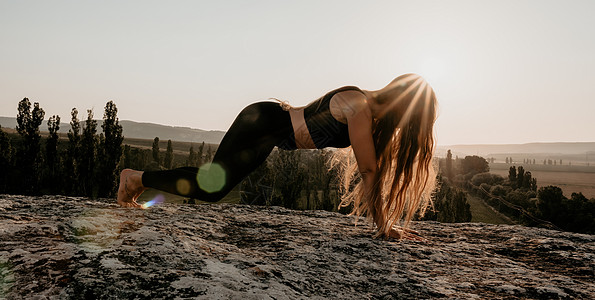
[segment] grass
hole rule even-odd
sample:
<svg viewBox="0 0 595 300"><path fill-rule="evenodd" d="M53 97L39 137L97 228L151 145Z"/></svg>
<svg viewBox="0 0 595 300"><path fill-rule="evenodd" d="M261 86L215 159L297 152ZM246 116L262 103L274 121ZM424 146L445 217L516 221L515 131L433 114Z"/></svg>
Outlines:
<svg viewBox="0 0 595 300"><path fill-rule="evenodd" d="M489 206L481 199L477 197L467 194L467 202L469 203L472 216L471 222L475 222L493 224L514 224L510 219L506 217L495 211Z"/></svg>

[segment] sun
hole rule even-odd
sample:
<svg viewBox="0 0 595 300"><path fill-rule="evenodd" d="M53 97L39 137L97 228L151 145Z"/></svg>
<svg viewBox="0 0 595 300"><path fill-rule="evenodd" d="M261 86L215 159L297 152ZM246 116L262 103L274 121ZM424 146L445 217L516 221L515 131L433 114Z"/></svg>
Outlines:
<svg viewBox="0 0 595 300"><path fill-rule="evenodd" d="M422 60L420 65L419 74L432 86L441 84L446 78L447 68L445 60L434 57L427 57Z"/></svg>

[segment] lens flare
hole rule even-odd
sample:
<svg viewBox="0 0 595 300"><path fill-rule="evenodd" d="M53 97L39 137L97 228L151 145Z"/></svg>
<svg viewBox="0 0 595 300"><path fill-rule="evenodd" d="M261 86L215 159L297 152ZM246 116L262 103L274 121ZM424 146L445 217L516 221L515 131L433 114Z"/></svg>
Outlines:
<svg viewBox="0 0 595 300"><path fill-rule="evenodd" d="M146 209L154 205L164 202L164 196L160 194L159 194L156 196L151 200L141 205L142 209Z"/></svg>
<svg viewBox="0 0 595 300"><path fill-rule="evenodd" d="M197 176L197 181L200 188L209 193L217 192L221 190L224 186L226 181L226 173L222 166L216 163L207 163L200 167Z"/></svg>
<svg viewBox="0 0 595 300"><path fill-rule="evenodd" d="M184 179L178 179L176 183L176 188L179 194L180 193L182 195L187 195L190 193L191 187L190 183L188 180Z"/></svg>

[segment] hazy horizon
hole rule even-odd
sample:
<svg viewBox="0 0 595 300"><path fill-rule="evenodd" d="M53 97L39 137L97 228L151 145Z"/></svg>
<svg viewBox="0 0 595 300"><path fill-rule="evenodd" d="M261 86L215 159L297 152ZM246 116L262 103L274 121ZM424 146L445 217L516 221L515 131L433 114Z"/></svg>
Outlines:
<svg viewBox="0 0 595 300"><path fill-rule="evenodd" d="M546 142L534 141L514 143L483 143L470 144L466 143L456 144L436 144L436 147L442 148L452 146L458 146L462 147L467 146L499 146L516 145L539 144L595 144L595 139L591 141L554 141ZM193 127L167 124L162 124L150 122L144 122L132 120L125 120L119 119L122 121L133 122L141 124L153 124L157 125L173 127L178 128L188 128L194 130L213 131L217 131L226 132L226 130L210 129L197 128ZM68 130L65 126L70 126L69 124L70 120L61 120L59 133L66 134ZM47 128L46 121L39 127L43 128ZM0 118L11 118L15 119L15 117L7 116L0 116ZM95 120L99 121L103 120L101 118L97 118L97 114ZM82 123L85 121L81 119L80 122ZM2 126L3 130L5 127L3 124ZM101 127L97 130L101 131ZM47 121L47 114L45 119ZM595 151L595 148L592 149Z"/></svg>
<svg viewBox="0 0 595 300"><path fill-rule="evenodd" d="M72 107L79 109L79 118L83 119L87 108L93 108L97 119L101 119L106 101L114 100L120 119L182 127L226 131L238 112L248 104L275 96L297 106L304 105L339 86L352 85L371 90L380 88L400 74L414 72L424 76L435 89L440 107L436 127L438 145L486 144L514 144L538 142L593 142L595 125L595 90L590 87L595 80L595 18L590 17L595 8L594 1L489 1L368 1L309 1L291 2L259 1L195 2L105 1L100 3L68 1L0 2L0 110L0 116L16 117L18 101L26 97L46 110L46 119L57 114L67 124Z"/></svg>

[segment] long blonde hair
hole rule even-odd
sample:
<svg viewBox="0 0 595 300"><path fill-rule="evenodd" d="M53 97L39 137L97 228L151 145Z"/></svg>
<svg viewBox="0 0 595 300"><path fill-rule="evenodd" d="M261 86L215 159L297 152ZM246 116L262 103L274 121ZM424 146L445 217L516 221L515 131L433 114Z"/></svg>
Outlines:
<svg viewBox="0 0 595 300"><path fill-rule="evenodd" d="M382 236L387 237L395 224L407 228L416 213L423 215L431 203L431 194L434 190L435 174L432 159L434 148L433 125L435 121L437 104L435 93L423 78L415 74L406 74L396 78L388 86L371 94L379 104L387 104L380 117L373 121L373 137L376 151L377 173L370 195L365 195L364 187L352 151L336 151L330 167L339 166L342 196L339 207L353 206L352 215L365 215L378 226L376 237Z"/></svg>

